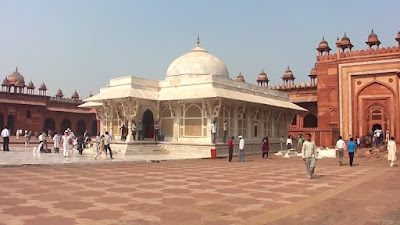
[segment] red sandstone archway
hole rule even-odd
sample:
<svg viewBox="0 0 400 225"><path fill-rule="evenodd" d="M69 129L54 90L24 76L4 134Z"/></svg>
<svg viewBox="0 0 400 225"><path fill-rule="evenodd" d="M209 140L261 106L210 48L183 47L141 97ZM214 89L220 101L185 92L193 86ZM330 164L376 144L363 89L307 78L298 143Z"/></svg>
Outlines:
<svg viewBox="0 0 400 225"><path fill-rule="evenodd" d="M303 123L303 127L305 128L318 127L318 120L316 116L310 113L306 115L303 120L304 121Z"/></svg>
<svg viewBox="0 0 400 225"><path fill-rule="evenodd" d="M393 135L395 131L396 115L398 115L398 106L394 103L398 102L398 97L394 94L395 92L391 87L381 82L377 81L372 82L368 83L356 93L356 97L354 102L353 121L353 133L359 135L363 135L370 134L374 124L379 124L382 126L384 133L387 129Z"/></svg>
<svg viewBox="0 0 400 225"><path fill-rule="evenodd" d="M0 129L3 129L4 127L4 117L2 113L0 113Z"/></svg>

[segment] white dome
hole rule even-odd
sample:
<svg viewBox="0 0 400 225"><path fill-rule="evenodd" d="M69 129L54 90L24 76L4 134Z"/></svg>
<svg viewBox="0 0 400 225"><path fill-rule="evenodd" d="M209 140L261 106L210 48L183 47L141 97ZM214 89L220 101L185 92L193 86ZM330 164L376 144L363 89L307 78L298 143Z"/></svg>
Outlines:
<svg viewBox="0 0 400 225"><path fill-rule="evenodd" d="M183 75L217 75L226 77L230 77L228 71L225 65L221 60L202 48L198 45L187 53L176 59L170 64L166 73L167 77Z"/></svg>

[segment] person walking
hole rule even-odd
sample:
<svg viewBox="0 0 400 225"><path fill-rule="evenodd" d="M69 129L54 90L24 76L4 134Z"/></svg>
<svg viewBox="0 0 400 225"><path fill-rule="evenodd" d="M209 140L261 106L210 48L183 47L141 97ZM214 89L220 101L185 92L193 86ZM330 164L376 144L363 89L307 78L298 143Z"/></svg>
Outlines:
<svg viewBox="0 0 400 225"><path fill-rule="evenodd" d="M342 166L343 160L344 155L345 143L342 139L342 136L339 136L339 138L337 142L336 143L336 147L338 155L339 161L339 165Z"/></svg>
<svg viewBox="0 0 400 225"><path fill-rule="evenodd" d="M216 142L216 136L217 128L216 121L214 120L211 126L212 142L214 145Z"/></svg>
<svg viewBox="0 0 400 225"><path fill-rule="evenodd" d="M392 167L394 166L394 162L397 158L396 157L396 150L397 152L396 143L394 140L394 137L392 136L390 141L387 143L388 157L389 162L389 166Z"/></svg>
<svg viewBox="0 0 400 225"><path fill-rule="evenodd" d="M39 137L39 143L37 151L37 153L40 153L42 149L42 148L47 149L47 146L45 142L46 140L46 135L44 130Z"/></svg>
<svg viewBox="0 0 400 225"><path fill-rule="evenodd" d="M81 135L79 135L79 137L77 139L77 150L78 150L80 155L84 154L83 153L84 139L85 138Z"/></svg>
<svg viewBox="0 0 400 225"><path fill-rule="evenodd" d="M98 156L99 157L102 153L104 150L104 135L101 135L99 138L99 149L98 153L95 157L95 159L96 161Z"/></svg>
<svg viewBox="0 0 400 225"><path fill-rule="evenodd" d="M125 124L123 124L120 129L121 129L121 141L125 141L126 140L125 133L126 129Z"/></svg>
<svg viewBox="0 0 400 225"><path fill-rule="evenodd" d="M347 144L348 152L350 160L350 166L353 166L353 163L354 155L356 151L356 143L354 143L354 139L352 138L350 138L350 140Z"/></svg>
<svg viewBox="0 0 400 225"><path fill-rule="evenodd" d="M56 130L54 133L53 142L54 142L53 146L54 150L55 153L59 153L59 149L61 140L61 135L58 134Z"/></svg>
<svg viewBox="0 0 400 225"><path fill-rule="evenodd" d="M291 135L289 135L286 141L287 148L288 150L292 148L292 142L293 144L292 139Z"/></svg>
<svg viewBox="0 0 400 225"><path fill-rule="evenodd" d="M223 143L226 143L226 139L228 132L227 125L227 121L224 121L223 128Z"/></svg>
<svg viewBox="0 0 400 225"><path fill-rule="evenodd" d="M262 146L262 158L268 158L269 148L269 144L268 137L266 137L263 139Z"/></svg>
<svg viewBox="0 0 400 225"><path fill-rule="evenodd" d="M140 140L138 141L143 140L143 125L141 120L140 120L138 126L137 125L138 136L138 140Z"/></svg>
<svg viewBox="0 0 400 225"><path fill-rule="evenodd" d="M131 132L132 132L133 140L136 141L136 134L137 128L135 122L136 121L132 121Z"/></svg>
<svg viewBox="0 0 400 225"><path fill-rule="evenodd" d="M244 140L242 136L237 137L239 138L239 162L245 162L244 149L244 144L245 144Z"/></svg>
<svg viewBox="0 0 400 225"><path fill-rule="evenodd" d="M315 166L317 159L317 155L315 143L311 140L311 135L312 134L308 133L306 135L306 140L303 144L302 149L302 157L304 162L305 160L306 174L306 175L308 179L312 179L312 176L314 172Z"/></svg>
<svg viewBox="0 0 400 225"><path fill-rule="evenodd" d="M158 121L156 121L154 127L154 141L158 141L159 139L159 131L160 127L158 123Z"/></svg>
<svg viewBox="0 0 400 225"><path fill-rule="evenodd" d="M29 132L27 131L29 130L25 130L24 139L25 143L25 147L28 147L29 145L30 140L31 136Z"/></svg>
<svg viewBox="0 0 400 225"><path fill-rule="evenodd" d="M229 162L231 162L233 157L233 150L234 146L233 142L234 138L233 135L228 142L229 156Z"/></svg>
<svg viewBox="0 0 400 225"><path fill-rule="evenodd" d="M2 131L1 130L1 135L3 139L3 151L9 151L9 143L10 129L9 131L6 125Z"/></svg>
<svg viewBox="0 0 400 225"><path fill-rule="evenodd" d="M280 150L283 151L284 145L285 143L284 136L281 136L280 141Z"/></svg>
<svg viewBox="0 0 400 225"><path fill-rule="evenodd" d="M69 157L69 153L71 142L72 139L67 130L63 133L65 134L62 136L60 145L63 146L63 154L64 158L65 158Z"/></svg>
<svg viewBox="0 0 400 225"><path fill-rule="evenodd" d="M297 152L301 152L302 146L304 141L302 135L303 134L299 134L297 141Z"/></svg>
<svg viewBox="0 0 400 225"><path fill-rule="evenodd" d="M108 132L108 131L105 132L104 141L104 149L107 156L107 150L108 150L110 155L110 159L113 159L112 152L112 148L111 150L110 145L112 141L112 139Z"/></svg>
<svg viewBox="0 0 400 225"><path fill-rule="evenodd" d="M95 148L97 153L99 153L100 149L99 148L100 140L101 138L100 133L98 133L95 140Z"/></svg>

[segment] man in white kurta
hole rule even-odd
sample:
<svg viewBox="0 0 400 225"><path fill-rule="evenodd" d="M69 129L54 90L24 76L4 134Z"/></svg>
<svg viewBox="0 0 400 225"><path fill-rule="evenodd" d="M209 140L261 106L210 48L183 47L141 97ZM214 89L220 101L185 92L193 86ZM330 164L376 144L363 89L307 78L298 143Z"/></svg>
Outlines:
<svg viewBox="0 0 400 225"><path fill-rule="evenodd" d="M390 167L393 167L394 163L394 162L396 159L396 150L397 152L396 146L396 142L394 141L394 137L391 137L391 139L388 143L387 146L388 154L388 158Z"/></svg>
<svg viewBox="0 0 400 225"><path fill-rule="evenodd" d="M311 135L312 134L308 133L306 135L306 140L303 144L302 149L302 157L305 162L307 177L307 178L311 179L314 172L314 166L312 169L312 161L316 162L315 161L317 156L315 143L311 140ZM314 165L315 167L315 162Z"/></svg>

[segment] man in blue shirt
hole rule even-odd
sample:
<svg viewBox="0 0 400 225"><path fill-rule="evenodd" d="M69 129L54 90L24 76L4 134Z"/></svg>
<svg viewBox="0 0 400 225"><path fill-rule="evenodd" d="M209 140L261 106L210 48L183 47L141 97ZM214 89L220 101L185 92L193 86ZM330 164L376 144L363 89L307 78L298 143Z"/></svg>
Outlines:
<svg viewBox="0 0 400 225"><path fill-rule="evenodd" d="M353 138L350 138L350 140L347 144L348 150L350 161L350 166L354 165L353 164L354 155L356 148L356 143L354 143Z"/></svg>

